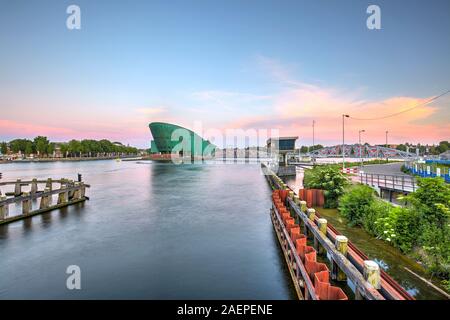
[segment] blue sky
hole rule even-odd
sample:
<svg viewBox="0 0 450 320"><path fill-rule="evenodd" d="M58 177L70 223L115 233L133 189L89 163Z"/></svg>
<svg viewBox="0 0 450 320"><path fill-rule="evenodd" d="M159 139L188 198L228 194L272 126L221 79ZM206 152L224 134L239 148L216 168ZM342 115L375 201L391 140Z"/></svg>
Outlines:
<svg viewBox="0 0 450 320"><path fill-rule="evenodd" d="M296 123L309 122L313 116L320 125L322 114L314 114L314 103L323 110L325 101L342 107L359 105L358 115L404 108L450 89L450 1L223 1L6 1L0 0L0 123L0 139L42 132L55 139L86 138L90 136L117 139L141 146L147 145L151 135L146 124L150 121L168 120L192 127L193 121L201 121L206 126L224 128L239 125L246 127L254 125L278 126L283 123L286 132L306 136L307 132L290 122L282 111L292 109ZM448 139L449 98L444 98L430 109L407 119L404 128L395 135L395 122L389 125L397 142L422 139L426 142ZM67 16L66 9L71 3L81 7L81 30L68 30L65 25ZM372 3L381 7L381 30L369 30L366 26L366 9ZM333 143L340 139L335 135L340 129L337 122L335 130L324 130L318 142ZM418 138L416 130L436 130L434 135ZM374 144L382 136L381 132L366 135ZM344 110L331 108L337 120ZM389 105L387 109L374 108L373 104ZM301 112L305 100L310 104ZM333 120L323 118L327 126ZM33 130L20 129L33 126Z"/></svg>

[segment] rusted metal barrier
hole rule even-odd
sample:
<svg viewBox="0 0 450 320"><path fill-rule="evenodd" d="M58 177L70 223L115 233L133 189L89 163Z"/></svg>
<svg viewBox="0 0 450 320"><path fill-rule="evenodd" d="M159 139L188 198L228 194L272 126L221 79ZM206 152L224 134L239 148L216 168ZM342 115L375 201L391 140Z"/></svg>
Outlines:
<svg viewBox="0 0 450 320"><path fill-rule="evenodd" d="M22 181L19 179L13 182L1 182L0 187L9 185L14 187L14 192L5 192L5 196L0 192L0 225L26 218L39 214L78 203L83 202L89 198L86 195L86 189L91 186L81 181L77 182L67 179L62 179L54 180L50 179L42 180L33 179L29 181ZM10 216L9 206L12 204L21 205L22 209L20 214ZM53 204L52 195L58 195L56 204ZM53 189L53 184L60 184L60 189ZM30 186L29 191L23 191L23 186ZM33 203L39 201L37 207L33 211ZM40 191L39 184L45 184Z"/></svg>

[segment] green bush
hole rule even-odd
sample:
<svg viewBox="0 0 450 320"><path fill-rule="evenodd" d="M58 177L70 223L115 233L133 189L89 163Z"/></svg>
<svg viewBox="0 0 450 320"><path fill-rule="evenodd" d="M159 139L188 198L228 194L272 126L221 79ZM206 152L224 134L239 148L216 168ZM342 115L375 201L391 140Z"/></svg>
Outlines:
<svg viewBox="0 0 450 320"><path fill-rule="evenodd" d="M364 215L363 223L363 227L370 233L379 237L382 233L381 226L381 221L380 223L376 222L389 216L392 205L376 198L370 205Z"/></svg>
<svg viewBox="0 0 450 320"><path fill-rule="evenodd" d="M344 188L348 183L346 177L340 172L339 168L334 167L330 166L317 166L312 169L305 170L304 180L304 184L305 188L316 189L320 189L324 190L325 201L324 208L336 208L338 199L344 192Z"/></svg>
<svg viewBox="0 0 450 320"><path fill-rule="evenodd" d="M370 233L381 239L387 241L405 253L412 253L421 260L430 272L444 279L444 283L448 284L450 273L450 185L444 182L442 178L423 178L418 181L418 190L405 197L407 207L396 207L375 197L375 193L370 187L359 185L349 189L339 200L339 209L342 215L347 218L351 225L361 225Z"/></svg>
<svg viewBox="0 0 450 320"><path fill-rule="evenodd" d="M359 185L352 188L340 198L339 203L339 210L344 217L348 220L351 226L358 225L363 225L364 223L366 213L370 211L370 208L375 200L374 196L375 192L372 188L364 185Z"/></svg>

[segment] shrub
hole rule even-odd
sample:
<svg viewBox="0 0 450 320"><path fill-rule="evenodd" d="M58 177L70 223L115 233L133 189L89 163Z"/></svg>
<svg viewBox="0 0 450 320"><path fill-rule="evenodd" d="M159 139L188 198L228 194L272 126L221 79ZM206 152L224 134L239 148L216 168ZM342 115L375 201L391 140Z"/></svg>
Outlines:
<svg viewBox="0 0 450 320"><path fill-rule="evenodd" d="M431 224L436 224L441 227L445 226L448 222L450 214L450 185L446 183L443 178L422 178L418 180L418 190L405 197L406 201L409 201L413 207L421 213L421 217L420 218Z"/></svg>
<svg viewBox="0 0 450 320"><path fill-rule="evenodd" d="M381 233L380 229L380 225L376 222L381 219L388 217L391 209L392 205L381 200L375 199L370 205L364 215L363 226L368 232L379 237Z"/></svg>
<svg viewBox="0 0 450 320"><path fill-rule="evenodd" d="M369 210L375 200L374 196L375 192L372 188L364 185L359 185L352 188L340 198L339 203L339 210L344 217L348 220L351 226L358 225L364 225L365 215Z"/></svg>
<svg viewBox="0 0 450 320"><path fill-rule="evenodd" d="M340 172L339 168L331 166L317 166L309 170L305 170L304 183L305 188L321 189L324 190L325 201L324 208L336 208L338 199L344 192L344 188L348 183L346 177Z"/></svg>

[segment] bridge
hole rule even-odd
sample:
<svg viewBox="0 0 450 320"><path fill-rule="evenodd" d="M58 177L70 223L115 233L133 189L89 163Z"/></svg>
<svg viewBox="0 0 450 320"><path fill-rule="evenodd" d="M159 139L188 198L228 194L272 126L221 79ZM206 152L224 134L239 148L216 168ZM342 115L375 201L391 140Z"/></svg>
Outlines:
<svg viewBox="0 0 450 320"><path fill-rule="evenodd" d="M342 157L342 149L344 150L344 157L350 157L373 158L373 159L380 158L396 158L408 160L412 160L417 158L417 155L412 153L390 148L379 146L362 145L356 144L348 145L346 144L343 149L342 145L331 146L309 152L307 155L314 158L338 157Z"/></svg>

